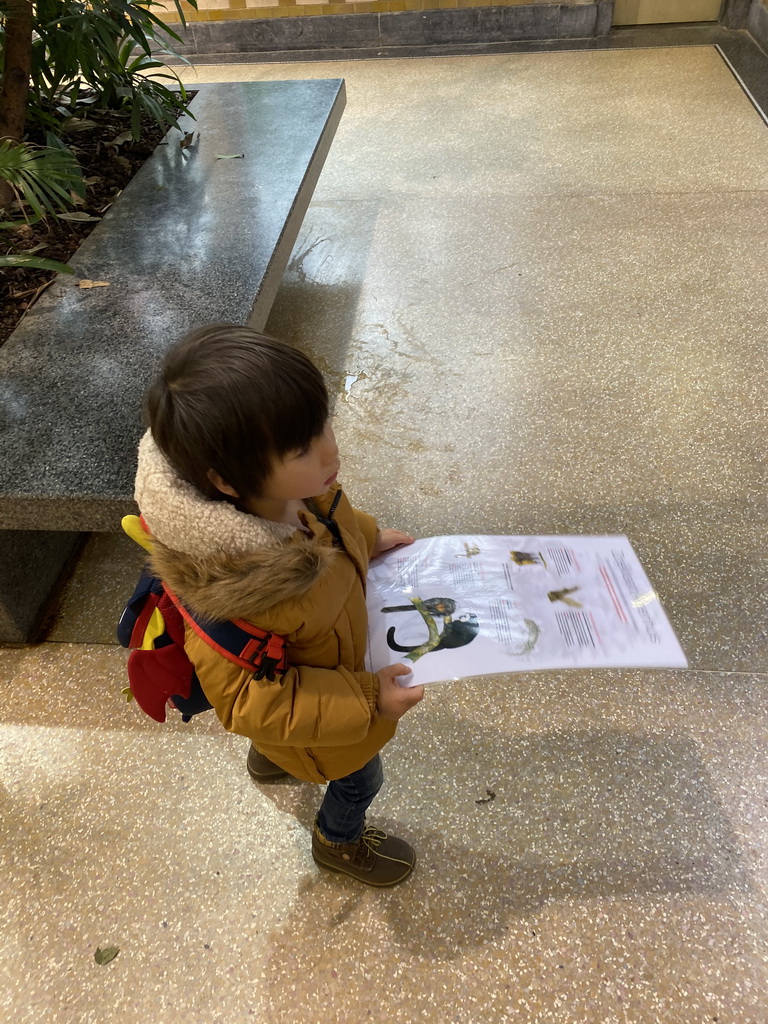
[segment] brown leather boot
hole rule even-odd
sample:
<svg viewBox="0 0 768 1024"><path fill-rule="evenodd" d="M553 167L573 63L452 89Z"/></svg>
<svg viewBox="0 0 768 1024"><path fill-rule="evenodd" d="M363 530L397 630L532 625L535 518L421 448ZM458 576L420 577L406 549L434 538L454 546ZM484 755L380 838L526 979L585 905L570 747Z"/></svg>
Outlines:
<svg viewBox="0 0 768 1024"><path fill-rule="evenodd" d="M357 842L342 844L331 843L323 837L315 825L312 841L312 855L316 864L325 869L349 875L371 886L384 887L395 885L405 880L413 869L415 862L415 853L408 843L371 826L366 826L362 835Z"/></svg>
<svg viewBox="0 0 768 1024"><path fill-rule="evenodd" d="M251 778L256 782L261 783L276 781L284 777L288 774L285 770L272 762L264 755L259 752L256 747L252 744L250 748L247 760L247 769Z"/></svg>

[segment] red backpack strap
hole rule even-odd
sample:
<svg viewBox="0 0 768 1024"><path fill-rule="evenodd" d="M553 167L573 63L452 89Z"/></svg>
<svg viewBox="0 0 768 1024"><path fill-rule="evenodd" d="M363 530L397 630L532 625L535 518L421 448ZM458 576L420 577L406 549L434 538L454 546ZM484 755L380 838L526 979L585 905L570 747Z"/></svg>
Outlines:
<svg viewBox="0 0 768 1024"><path fill-rule="evenodd" d="M165 593L185 623L212 648L232 662L254 673L256 679L274 681L276 672L285 672L288 667L285 639L277 634L263 630L241 619L222 621L206 619L191 612L164 583Z"/></svg>
<svg viewBox="0 0 768 1024"><path fill-rule="evenodd" d="M165 623L166 631L172 642L183 650L185 637L184 623L180 606L167 587L163 583L163 593L158 603L158 609L162 615Z"/></svg>

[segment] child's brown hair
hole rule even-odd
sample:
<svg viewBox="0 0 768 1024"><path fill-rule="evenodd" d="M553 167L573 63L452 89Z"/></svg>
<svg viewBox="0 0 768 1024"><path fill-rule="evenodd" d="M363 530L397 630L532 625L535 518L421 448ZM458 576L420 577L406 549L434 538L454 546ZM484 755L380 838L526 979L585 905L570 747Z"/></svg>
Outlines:
<svg viewBox="0 0 768 1024"><path fill-rule="evenodd" d="M321 374L310 360L296 349L241 325L214 324L192 330L168 350L159 375L146 396L145 415L157 446L179 474L209 498L225 498L209 479L209 471L214 470L243 500L259 496L276 460L304 447L323 431L328 417L328 394Z"/></svg>

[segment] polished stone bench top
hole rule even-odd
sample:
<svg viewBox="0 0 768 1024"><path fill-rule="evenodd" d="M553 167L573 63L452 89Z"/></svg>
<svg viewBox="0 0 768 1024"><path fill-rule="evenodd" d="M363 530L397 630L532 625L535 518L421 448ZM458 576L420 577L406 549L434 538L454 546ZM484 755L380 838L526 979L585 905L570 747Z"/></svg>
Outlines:
<svg viewBox="0 0 768 1024"><path fill-rule="evenodd" d="M182 151L179 132L173 130L71 260L75 276L60 275L0 350L0 530L116 530L122 515L135 509L132 497L143 395L168 345L191 327L222 320L263 328L345 103L343 79L201 85L191 107L198 120L182 119L185 130L201 131L199 141ZM109 287L79 289L78 279L108 281ZM242 153L243 159L216 159Z"/></svg>

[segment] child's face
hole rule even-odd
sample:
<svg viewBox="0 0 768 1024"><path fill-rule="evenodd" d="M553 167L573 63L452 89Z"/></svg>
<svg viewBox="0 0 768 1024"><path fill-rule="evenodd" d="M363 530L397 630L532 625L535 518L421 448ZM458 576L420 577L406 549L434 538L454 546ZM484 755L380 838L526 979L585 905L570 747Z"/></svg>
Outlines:
<svg viewBox="0 0 768 1024"><path fill-rule="evenodd" d="M275 461L271 474L266 480L260 499L268 501L282 502L305 499L323 494L335 480L340 467L339 453L330 423L326 423L324 432L313 439L305 449L287 453L282 459Z"/></svg>

